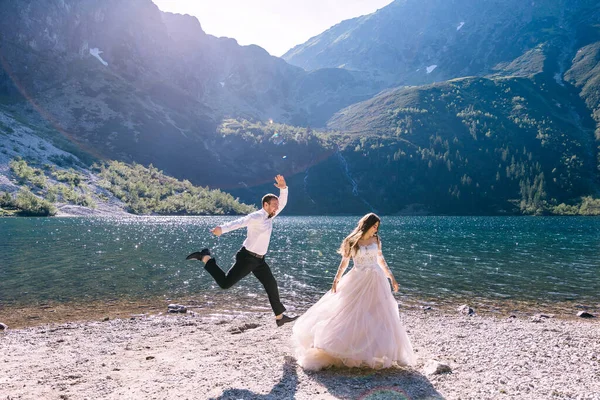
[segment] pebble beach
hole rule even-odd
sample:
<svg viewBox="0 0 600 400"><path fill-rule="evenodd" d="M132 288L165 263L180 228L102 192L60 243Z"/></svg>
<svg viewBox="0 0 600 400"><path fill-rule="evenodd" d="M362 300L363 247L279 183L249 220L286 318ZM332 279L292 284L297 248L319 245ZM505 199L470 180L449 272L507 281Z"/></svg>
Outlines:
<svg viewBox="0 0 600 400"><path fill-rule="evenodd" d="M551 315L523 316L467 315L456 311L433 309L425 310L415 309L400 311L417 356L417 365L409 368L398 367L376 371L365 368L334 368L317 372L305 371L297 365L290 340L292 323L277 328L272 316L263 312L233 313L188 312L175 314L159 313L143 313L98 320L47 323L14 329L10 327L0 332L0 399L326 399L600 399L600 326L597 318L557 317Z"/></svg>

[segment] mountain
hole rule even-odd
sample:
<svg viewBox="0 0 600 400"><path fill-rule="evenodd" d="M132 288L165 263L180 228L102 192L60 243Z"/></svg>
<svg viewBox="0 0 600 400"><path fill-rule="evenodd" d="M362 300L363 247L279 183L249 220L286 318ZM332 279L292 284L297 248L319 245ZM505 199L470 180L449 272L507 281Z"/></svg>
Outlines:
<svg viewBox="0 0 600 400"><path fill-rule="evenodd" d="M597 167L600 171L600 38L598 38L599 29L591 33L591 35L595 34L598 41L583 47L578 50L571 66L565 75L566 80L580 90L580 95L584 100L589 109L592 111L592 115L596 122L595 136L596 140Z"/></svg>
<svg viewBox="0 0 600 400"><path fill-rule="evenodd" d="M461 77L489 75L495 73L531 73L531 67L535 68L536 55L543 44L546 51L553 54L552 67L557 73L565 72L564 64L573 54L575 41L585 39L598 15L598 3L591 0L541 0L531 1L509 0L397 0L372 14L345 21L287 52L281 57L291 64L310 70L335 67L355 71L364 71L393 85L419 85Z"/></svg>
<svg viewBox="0 0 600 400"><path fill-rule="evenodd" d="M554 206L596 192L600 181L594 151L594 121L589 116L587 107L575 92L539 75L531 78L464 78L418 87L395 89L341 111L329 121L329 127L355 136L358 144L349 162L357 170L355 177L364 192L380 193L385 199L372 201L378 207L384 208L391 204L396 208L416 203L436 213L470 213L472 209L479 213L544 212L545 205Z"/></svg>
<svg viewBox="0 0 600 400"><path fill-rule="evenodd" d="M166 182L168 178L157 178L158 170L185 182L172 184L171 192L113 178L112 194L139 212L186 212L179 205L204 191L188 188L190 184L222 189L235 196L221 201L233 210L241 210L233 198L252 204L272 188L273 175L283 173L291 188L288 214L360 214L370 210L386 214L599 214L600 119L599 80L600 6L591 1L398 0L373 14L345 21L286 54L285 60L273 57L257 46L239 46L235 40L207 35L196 18L162 12L149 0L5 0L0 3L0 117L0 149L0 185L11 192L22 173L9 168L18 155L36 170L18 167L38 181L43 173L69 177L63 157L52 157L31 148L52 148L73 155L80 173L100 174L93 164L103 162L136 179ZM16 146L22 125L34 139ZM168 206L157 208L156 200L172 195Z"/></svg>
<svg viewBox="0 0 600 400"><path fill-rule="evenodd" d="M424 1L398 0L375 13L343 22L286 53L282 58L308 70L329 67L368 72L392 85L413 85L390 90L340 111L328 121L328 127L355 136L356 156L346 156L349 165L360 171L353 174L363 193L379 192L386 199L377 206L396 204L390 212L418 206L436 213L548 212L560 203L571 204L586 195L598 195L600 183L600 101L598 96L600 48L600 5L590 1L548 1L524 2L514 1L430 0ZM386 178L381 181L365 172L374 166ZM389 183L389 178L402 183L399 187Z"/></svg>
<svg viewBox="0 0 600 400"><path fill-rule="evenodd" d="M242 204L228 193L195 186L188 181L180 181L166 175L151 165L147 168L139 164L131 165L116 161L104 162L93 158L73 145L50 125L34 118L23 120L12 114L7 107L0 105L0 216L24 215L29 216L70 215L126 216L126 214L191 215L239 214L253 211L255 207Z"/></svg>
<svg viewBox="0 0 600 400"><path fill-rule="evenodd" d="M240 180L263 174L260 159L242 169L230 155L236 152L220 139L216 131L223 118L230 116L253 120L272 120L300 125L322 126L334 112L354 102L367 99L380 90L380 86L358 73L334 69L308 73L269 54L259 46L239 46L235 40L207 35L196 18L162 12L149 0L108 0L104 1L78 0L51 1L41 0L5 0L0 3L0 59L2 67L0 74L0 99L24 116L38 114L74 143L95 157L154 165L172 175L215 187L230 179L233 173L242 173ZM269 169L263 176L272 176Z"/></svg>

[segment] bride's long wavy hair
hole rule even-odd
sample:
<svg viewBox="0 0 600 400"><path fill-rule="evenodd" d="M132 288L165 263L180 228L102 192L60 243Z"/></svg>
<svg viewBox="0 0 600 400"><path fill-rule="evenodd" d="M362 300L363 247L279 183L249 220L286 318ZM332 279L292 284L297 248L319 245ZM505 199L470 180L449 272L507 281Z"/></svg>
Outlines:
<svg viewBox="0 0 600 400"><path fill-rule="evenodd" d="M354 256L357 252L359 248L358 242L365 233L377 223L380 223L380 219L377 215L373 213L369 213L361 218L358 223L354 230L344 239L338 251L343 257L350 257ZM376 232L377 239L379 242L379 238Z"/></svg>

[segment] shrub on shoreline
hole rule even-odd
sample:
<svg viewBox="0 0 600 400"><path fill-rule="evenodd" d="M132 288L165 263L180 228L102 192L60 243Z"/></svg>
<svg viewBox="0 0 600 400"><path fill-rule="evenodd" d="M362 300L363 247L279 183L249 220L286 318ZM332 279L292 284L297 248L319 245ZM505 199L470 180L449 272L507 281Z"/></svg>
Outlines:
<svg viewBox="0 0 600 400"><path fill-rule="evenodd" d="M25 216L51 216L56 215L57 211L56 207L48 201L40 198L35 195L28 189L24 188L19 191L14 202L14 206L18 211L19 214Z"/></svg>
<svg viewBox="0 0 600 400"><path fill-rule="evenodd" d="M126 204L128 212L140 215L152 214L165 215L219 215L246 214L256 210L253 206L241 203L230 194L218 190L213 190L193 185L187 180L181 181L165 175L156 168L151 165L147 167L137 164L129 165L115 160L101 165L94 165L95 170L102 179L100 185Z"/></svg>

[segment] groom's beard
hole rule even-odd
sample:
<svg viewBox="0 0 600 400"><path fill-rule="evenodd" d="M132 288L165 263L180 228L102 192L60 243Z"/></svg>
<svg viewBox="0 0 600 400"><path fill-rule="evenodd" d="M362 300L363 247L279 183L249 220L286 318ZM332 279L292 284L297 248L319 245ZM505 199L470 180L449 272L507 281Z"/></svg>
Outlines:
<svg viewBox="0 0 600 400"><path fill-rule="evenodd" d="M270 218L274 217L276 212L271 212L273 213L268 214L268 218Z"/></svg>

